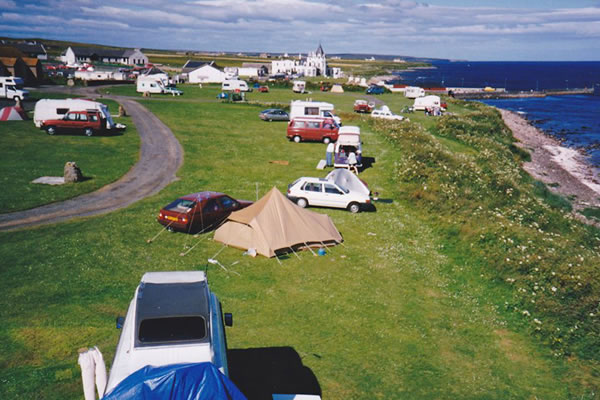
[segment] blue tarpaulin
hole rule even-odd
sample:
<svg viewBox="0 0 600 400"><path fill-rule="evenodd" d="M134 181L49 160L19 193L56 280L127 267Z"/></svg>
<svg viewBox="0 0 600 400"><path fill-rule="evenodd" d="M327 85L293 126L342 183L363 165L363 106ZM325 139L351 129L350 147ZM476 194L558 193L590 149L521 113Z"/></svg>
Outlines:
<svg viewBox="0 0 600 400"><path fill-rule="evenodd" d="M121 382L109 393L101 400L127 400L131 399L160 400L246 400L246 398L232 382L211 363L206 363L177 364L158 367L146 366L136 371Z"/></svg>

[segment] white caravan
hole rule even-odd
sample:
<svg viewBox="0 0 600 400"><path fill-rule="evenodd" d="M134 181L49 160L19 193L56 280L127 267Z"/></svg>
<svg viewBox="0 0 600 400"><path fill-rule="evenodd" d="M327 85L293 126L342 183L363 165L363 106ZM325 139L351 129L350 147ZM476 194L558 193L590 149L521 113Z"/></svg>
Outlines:
<svg viewBox="0 0 600 400"><path fill-rule="evenodd" d="M222 82L222 91L235 91L246 92L250 91L250 90L246 81L242 80L234 79L229 79Z"/></svg>
<svg viewBox="0 0 600 400"><path fill-rule="evenodd" d="M330 103L324 102L306 101L296 100L298 101L291 101L289 117L290 115L290 121L297 117L311 116L312 117L319 116L328 118L332 118L336 123L341 126L341 120L338 116L333 113L334 109L334 105Z"/></svg>
<svg viewBox="0 0 600 400"><path fill-rule="evenodd" d="M12 77L0 77L0 98L12 99L16 101L19 100L23 100L28 97L29 93L27 90L21 89L23 86L23 80L20 78L16 78Z"/></svg>
<svg viewBox="0 0 600 400"><path fill-rule="evenodd" d="M441 108L441 101L439 96L429 95L430 96L420 97L415 99L413 107L413 110L418 111L422 111L428 108L432 108L436 107Z"/></svg>
<svg viewBox="0 0 600 400"><path fill-rule="evenodd" d="M40 128L45 120L50 120L61 119L70 111L75 111L96 110L100 111L106 121L106 129L121 128L125 126L121 124L116 124L112 118L107 106L101 103L90 100L80 99L41 99L35 104L33 120L36 127Z"/></svg>
<svg viewBox="0 0 600 400"><path fill-rule="evenodd" d="M423 97L425 96L425 92L423 88L419 87L412 87L410 86L405 88L404 93L405 91L405 97L414 99L416 98Z"/></svg>
<svg viewBox="0 0 600 400"><path fill-rule="evenodd" d="M292 87L293 92L300 93L305 93L306 83L305 81L294 81L293 84L293 89Z"/></svg>

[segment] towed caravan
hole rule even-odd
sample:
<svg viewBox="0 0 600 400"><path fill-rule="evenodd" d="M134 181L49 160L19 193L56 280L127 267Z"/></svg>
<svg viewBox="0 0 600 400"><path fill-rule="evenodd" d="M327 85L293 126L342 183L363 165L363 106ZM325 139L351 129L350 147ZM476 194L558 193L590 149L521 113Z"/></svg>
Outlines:
<svg viewBox="0 0 600 400"><path fill-rule="evenodd" d="M104 123L104 129L110 130L113 129L122 129L126 127L124 124L119 124L115 123L106 105L102 103L90 100L82 99L40 99L35 105L33 118L36 128L42 128L45 122L51 120L64 120L65 116L70 112L97 112Z"/></svg>
<svg viewBox="0 0 600 400"><path fill-rule="evenodd" d="M362 167L362 143L360 135L360 128L357 126L343 126L345 127L340 127L337 140L334 149L334 168L346 168L349 166L348 159L350 153L354 152L356 157L357 162L356 167Z"/></svg>

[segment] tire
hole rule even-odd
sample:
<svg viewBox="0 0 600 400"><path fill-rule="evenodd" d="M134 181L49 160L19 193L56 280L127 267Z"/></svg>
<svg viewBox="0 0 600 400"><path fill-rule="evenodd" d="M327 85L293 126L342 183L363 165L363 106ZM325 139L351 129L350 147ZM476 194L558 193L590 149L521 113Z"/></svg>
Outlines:
<svg viewBox="0 0 600 400"><path fill-rule="evenodd" d="M89 137L93 135L93 129L88 127L89 128L85 128L84 133L85 135Z"/></svg>
<svg viewBox="0 0 600 400"><path fill-rule="evenodd" d="M45 128L47 134L50 135L54 135L56 132L56 128L53 126L49 126Z"/></svg>
<svg viewBox="0 0 600 400"><path fill-rule="evenodd" d="M352 213L358 213L360 210L360 206L358 203L354 202L348 205L348 210Z"/></svg>
<svg viewBox="0 0 600 400"><path fill-rule="evenodd" d="M324 137L323 139L323 143L325 144L329 144L331 141L332 140L328 137Z"/></svg>
<svg viewBox="0 0 600 400"><path fill-rule="evenodd" d="M308 204L307 200L303 198L298 198L296 202L298 206L302 208L306 208L308 205Z"/></svg>
<svg viewBox="0 0 600 400"><path fill-rule="evenodd" d="M296 143L300 143L301 141L301 137L297 135L293 137L293 141Z"/></svg>

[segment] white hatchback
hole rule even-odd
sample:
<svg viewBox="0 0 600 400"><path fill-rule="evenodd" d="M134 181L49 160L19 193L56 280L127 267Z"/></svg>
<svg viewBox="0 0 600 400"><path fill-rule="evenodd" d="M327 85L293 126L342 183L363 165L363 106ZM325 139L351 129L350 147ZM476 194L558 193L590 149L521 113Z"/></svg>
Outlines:
<svg viewBox="0 0 600 400"><path fill-rule="evenodd" d="M356 213L366 206L371 204L370 192L366 184L352 173L344 169L338 169L331 172L326 178L306 177L301 177L288 186L287 197L301 207L314 206L318 206L348 209L351 213Z"/></svg>
<svg viewBox="0 0 600 400"><path fill-rule="evenodd" d="M400 121L405 120L403 116L392 113L388 107L386 106L382 106L381 109L374 110L370 113L372 118L377 118L391 120L396 120Z"/></svg>

